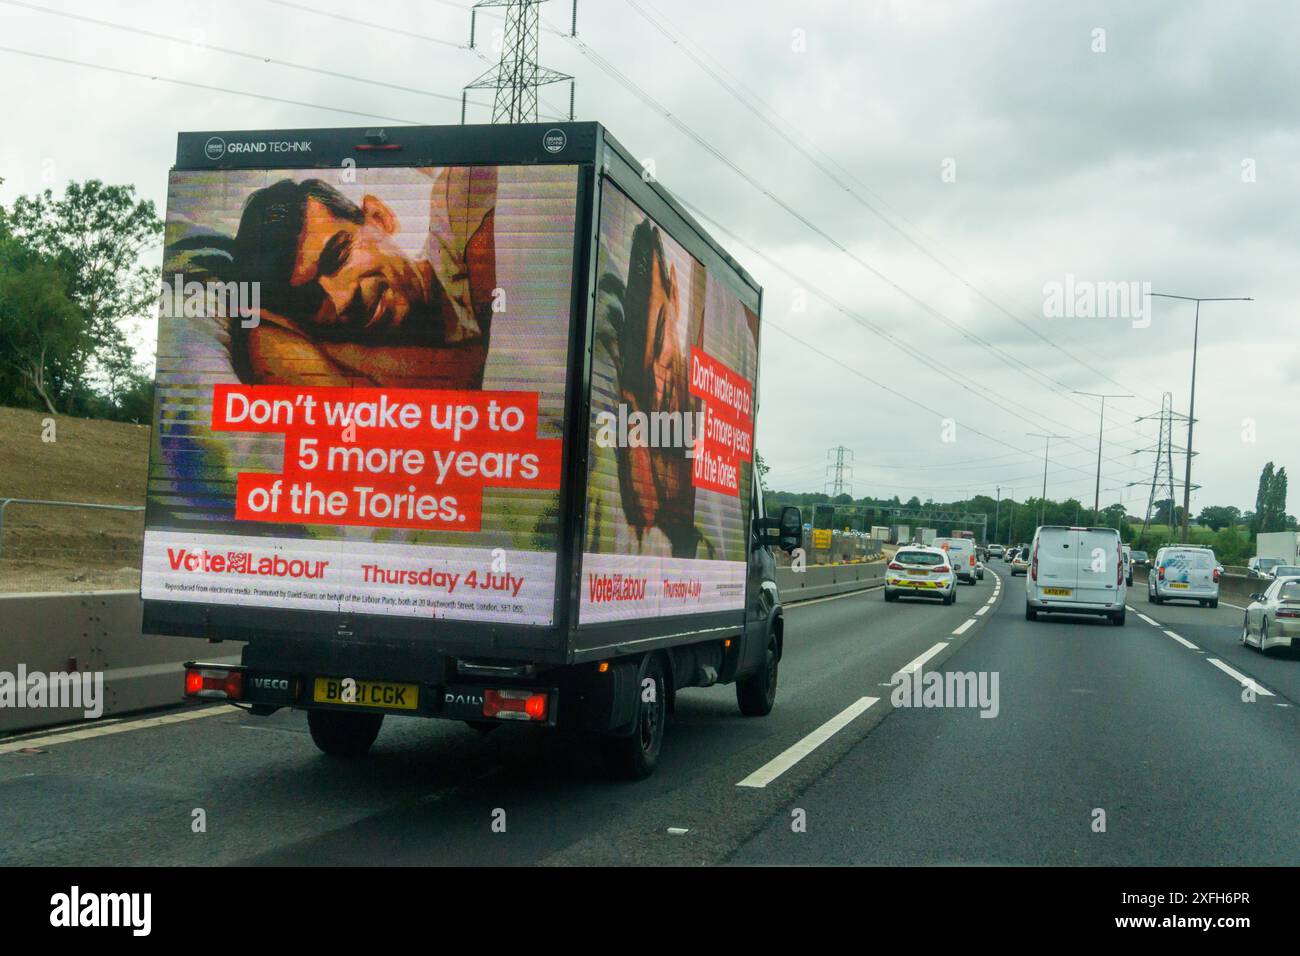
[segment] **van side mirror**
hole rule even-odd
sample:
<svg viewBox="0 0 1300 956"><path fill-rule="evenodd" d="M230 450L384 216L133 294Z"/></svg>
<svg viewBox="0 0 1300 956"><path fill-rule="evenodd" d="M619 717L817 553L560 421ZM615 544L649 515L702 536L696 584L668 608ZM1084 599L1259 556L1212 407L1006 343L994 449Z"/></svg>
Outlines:
<svg viewBox="0 0 1300 956"><path fill-rule="evenodd" d="M802 544L803 522L800 509L792 506L784 506L778 519L770 517L755 520L755 536L759 546L774 546L791 553Z"/></svg>

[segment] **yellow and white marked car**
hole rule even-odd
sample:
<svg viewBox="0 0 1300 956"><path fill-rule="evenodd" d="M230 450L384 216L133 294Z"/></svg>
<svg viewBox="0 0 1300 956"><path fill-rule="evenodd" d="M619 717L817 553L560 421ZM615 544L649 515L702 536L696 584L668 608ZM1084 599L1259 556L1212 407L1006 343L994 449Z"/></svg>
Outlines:
<svg viewBox="0 0 1300 956"><path fill-rule="evenodd" d="M884 591L886 601L894 601L904 595L937 598L949 605L955 603L957 580L947 552L936 547L910 546L898 551L887 567Z"/></svg>

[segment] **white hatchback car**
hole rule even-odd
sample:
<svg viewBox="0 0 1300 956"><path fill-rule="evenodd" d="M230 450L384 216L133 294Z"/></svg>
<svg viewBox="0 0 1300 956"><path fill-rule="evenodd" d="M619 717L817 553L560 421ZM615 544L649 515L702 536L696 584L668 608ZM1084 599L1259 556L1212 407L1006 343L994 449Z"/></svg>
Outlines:
<svg viewBox="0 0 1300 956"><path fill-rule="evenodd" d="M1125 622L1125 566L1119 532L1113 528L1042 526L1037 531L1029 551L1029 568L1026 578L1026 618L1033 621L1041 613L1099 614L1105 616L1115 625L1122 626Z"/></svg>
<svg viewBox="0 0 1300 956"><path fill-rule="evenodd" d="M939 548L923 546L909 546L899 550L887 566L884 593L886 601L895 601L904 594L939 598L948 606L956 602L957 579L947 553Z"/></svg>

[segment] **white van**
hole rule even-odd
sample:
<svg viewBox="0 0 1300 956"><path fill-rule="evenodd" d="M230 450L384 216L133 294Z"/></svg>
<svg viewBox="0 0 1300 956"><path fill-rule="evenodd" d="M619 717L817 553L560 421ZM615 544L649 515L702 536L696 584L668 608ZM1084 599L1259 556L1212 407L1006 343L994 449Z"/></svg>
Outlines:
<svg viewBox="0 0 1300 956"><path fill-rule="evenodd" d="M1125 566L1119 532L1112 528L1042 526L1037 530L1028 554L1029 566L1026 576L1026 619L1035 621L1039 613L1099 614L1108 617L1113 624L1121 626L1125 623Z"/></svg>
<svg viewBox="0 0 1300 956"><path fill-rule="evenodd" d="M1203 607L1218 608L1221 569L1212 549L1189 546L1171 546L1159 549L1154 563L1148 574L1148 602L1162 604L1169 600L1195 600Z"/></svg>
<svg viewBox="0 0 1300 956"><path fill-rule="evenodd" d="M977 570L976 565L975 542L971 539L965 538L940 537L935 539L933 547L938 548L948 553L950 562L958 580L972 585L976 583Z"/></svg>

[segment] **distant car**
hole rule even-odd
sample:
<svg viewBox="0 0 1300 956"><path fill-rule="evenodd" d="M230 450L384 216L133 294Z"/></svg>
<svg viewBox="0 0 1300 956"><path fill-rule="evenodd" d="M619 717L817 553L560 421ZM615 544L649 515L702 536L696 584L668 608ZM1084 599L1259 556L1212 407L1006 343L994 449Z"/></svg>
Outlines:
<svg viewBox="0 0 1300 956"><path fill-rule="evenodd" d="M1011 576L1027 575L1029 568L1029 563L1024 549L1015 549L1011 562Z"/></svg>
<svg viewBox="0 0 1300 956"><path fill-rule="evenodd" d="M1300 566L1294 565L1280 565L1273 569L1273 575L1274 580L1286 577L1300 577Z"/></svg>
<svg viewBox="0 0 1300 956"><path fill-rule="evenodd" d="M1287 648L1300 649L1300 576L1279 574L1263 593L1251 594L1251 603L1246 609L1241 637L1241 644L1256 647L1262 654L1267 654L1274 648Z"/></svg>
<svg viewBox="0 0 1300 956"><path fill-rule="evenodd" d="M1274 577L1276 568L1285 565L1284 559L1253 557L1248 561L1247 574L1251 578L1270 579Z"/></svg>
<svg viewBox="0 0 1300 956"><path fill-rule="evenodd" d="M976 578L981 581L984 579L985 571L985 567L982 561L976 561Z"/></svg>
<svg viewBox="0 0 1300 956"><path fill-rule="evenodd" d="M1000 544L995 543L988 545L987 552L990 558L1003 556L1005 552L1004 546Z"/></svg>
<svg viewBox="0 0 1300 956"><path fill-rule="evenodd" d="M959 581L972 585L976 583L977 577L976 570L977 558L975 552L974 542L970 539L957 537L940 537L935 539L933 546L948 553L954 571Z"/></svg>
<svg viewBox="0 0 1300 956"><path fill-rule="evenodd" d="M1158 550L1152 570L1148 575L1148 602L1162 605L1169 600L1195 600L1203 607L1208 606L1214 608L1218 606L1220 581L1223 570L1219 565L1212 549L1186 546L1169 546Z"/></svg>
<svg viewBox="0 0 1300 956"><path fill-rule="evenodd" d="M946 606L956 603L957 579L947 552L935 547L912 546L899 550L887 566L884 593L886 602L892 602L905 595L940 598Z"/></svg>
<svg viewBox="0 0 1300 956"><path fill-rule="evenodd" d="M1139 566L1144 567L1149 566L1149 556L1147 552L1143 550L1131 550L1131 565L1135 567Z"/></svg>
<svg viewBox="0 0 1300 956"><path fill-rule="evenodd" d="M1030 554L1030 567L1026 582L1026 619L1033 621L1042 613L1097 614L1107 617L1113 625L1123 626L1125 622L1126 598L1123 586L1125 566L1119 532L1113 528L1048 526L1038 528Z"/></svg>

